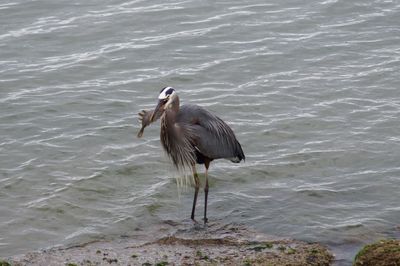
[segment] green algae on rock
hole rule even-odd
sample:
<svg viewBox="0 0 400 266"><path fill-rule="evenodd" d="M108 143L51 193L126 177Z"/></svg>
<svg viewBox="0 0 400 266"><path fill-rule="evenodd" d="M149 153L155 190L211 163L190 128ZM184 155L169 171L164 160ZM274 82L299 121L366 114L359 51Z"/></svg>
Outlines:
<svg viewBox="0 0 400 266"><path fill-rule="evenodd" d="M0 260L0 266L10 266L12 265L8 262L4 260Z"/></svg>
<svg viewBox="0 0 400 266"><path fill-rule="evenodd" d="M366 245L360 250L356 256L354 261L353 266L396 266L400 265L400 240L388 239L390 240L381 240L375 243Z"/></svg>

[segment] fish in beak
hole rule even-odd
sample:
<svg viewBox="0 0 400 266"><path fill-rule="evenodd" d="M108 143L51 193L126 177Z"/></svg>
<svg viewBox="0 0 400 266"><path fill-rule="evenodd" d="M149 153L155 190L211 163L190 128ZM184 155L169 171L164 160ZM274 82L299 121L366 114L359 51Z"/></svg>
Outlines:
<svg viewBox="0 0 400 266"><path fill-rule="evenodd" d="M163 113L165 109L165 105L167 101L166 99L160 99L156 107L153 111L149 111L143 110L138 114L139 116L139 123L140 121L142 125L137 135L138 138L141 138L144 132L144 129L152 123L159 119Z"/></svg>

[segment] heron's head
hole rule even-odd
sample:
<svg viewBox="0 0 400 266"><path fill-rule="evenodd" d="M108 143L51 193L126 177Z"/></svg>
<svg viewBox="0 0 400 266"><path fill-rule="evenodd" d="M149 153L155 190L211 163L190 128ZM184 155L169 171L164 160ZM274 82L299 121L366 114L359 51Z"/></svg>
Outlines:
<svg viewBox="0 0 400 266"><path fill-rule="evenodd" d="M152 122L155 117L159 117L166 109L176 107L174 106L179 105L179 99L177 94L173 88L171 87L166 87L161 90L159 95L158 98L158 103L155 109L151 118Z"/></svg>

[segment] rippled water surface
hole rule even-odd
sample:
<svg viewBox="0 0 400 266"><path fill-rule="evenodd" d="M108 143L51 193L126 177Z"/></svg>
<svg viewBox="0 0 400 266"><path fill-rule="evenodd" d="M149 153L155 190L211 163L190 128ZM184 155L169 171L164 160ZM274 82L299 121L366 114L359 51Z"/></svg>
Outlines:
<svg viewBox="0 0 400 266"><path fill-rule="evenodd" d="M206 107L228 122L234 130L246 153L246 162L239 165L220 160L212 163L210 174L209 219L228 223L241 223L268 234L324 243L334 251L339 264L349 263L360 245L385 237L399 237L400 205L400 92L400 2L396 1L216 1L80 1L29 1L11 0L0 3L0 256L8 256L48 247L128 234L166 220L184 220L189 218L193 189L178 191L175 182L176 173L164 155L159 142L159 125L146 129L143 139L136 139L138 110L154 108L159 89L167 85L175 87L183 103L195 103ZM201 192L198 216L202 213L203 196Z"/></svg>

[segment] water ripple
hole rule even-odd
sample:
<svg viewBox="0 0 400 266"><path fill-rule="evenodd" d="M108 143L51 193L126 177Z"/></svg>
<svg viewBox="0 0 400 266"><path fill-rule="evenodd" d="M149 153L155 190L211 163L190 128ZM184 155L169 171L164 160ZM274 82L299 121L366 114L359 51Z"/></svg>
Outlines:
<svg viewBox="0 0 400 266"><path fill-rule="evenodd" d="M126 2L93 1L66 3L46 1L25 3L13 2L0 4L2 30L0 34L0 132L0 197L2 204L0 208L0 253L6 256L56 244L66 244L138 229L166 219L186 219L191 207L192 190L178 191L173 177L177 175L163 154L159 141L159 124L148 127L142 140L134 137L139 127L136 115L139 110L154 108L159 88L169 85L177 88L182 103L200 104L224 119L234 130L246 154L245 164L232 164L226 161L213 162L210 172L210 216L230 222L246 223L264 232L273 232L282 236L334 244L335 252L347 262L348 246L355 250L363 243L391 232L398 221L399 152L398 145L400 102L398 95L400 50L398 44L400 4L392 1L350 2L335 0L301 3L276 1L269 3L258 1L251 3L178 1L168 2L135 0Z"/></svg>

